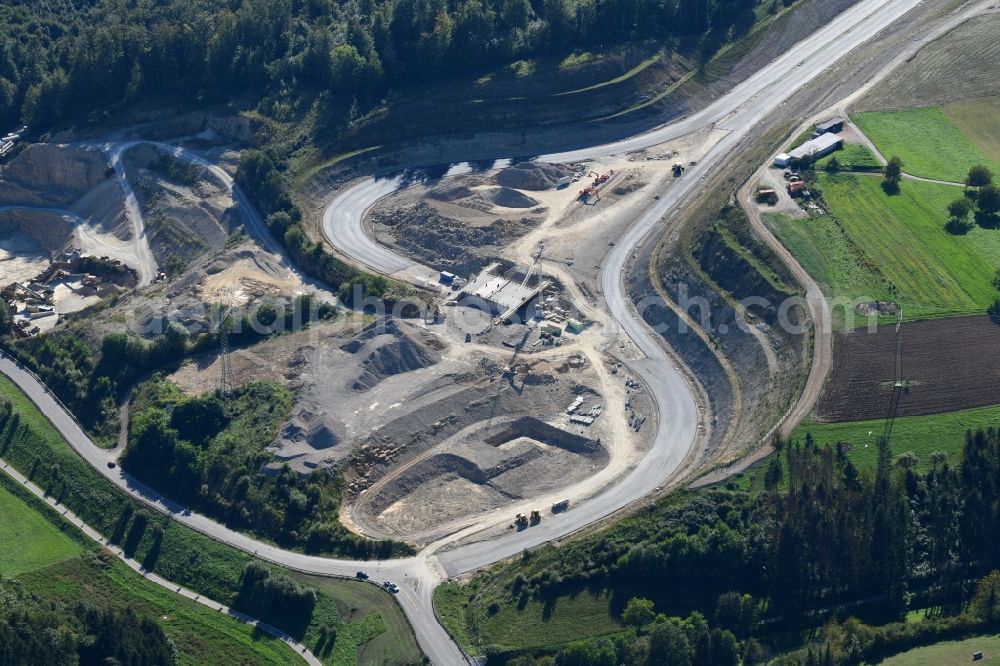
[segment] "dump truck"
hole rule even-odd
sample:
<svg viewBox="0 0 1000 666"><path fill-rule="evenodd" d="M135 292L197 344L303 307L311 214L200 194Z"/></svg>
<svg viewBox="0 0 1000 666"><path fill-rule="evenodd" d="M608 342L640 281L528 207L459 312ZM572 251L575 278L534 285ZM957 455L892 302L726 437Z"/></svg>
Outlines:
<svg viewBox="0 0 1000 666"><path fill-rule="evenodd" d="M553 504L551 509L553 513L558 513L566 510L569 506L569 498L563 499Z"/></svg>

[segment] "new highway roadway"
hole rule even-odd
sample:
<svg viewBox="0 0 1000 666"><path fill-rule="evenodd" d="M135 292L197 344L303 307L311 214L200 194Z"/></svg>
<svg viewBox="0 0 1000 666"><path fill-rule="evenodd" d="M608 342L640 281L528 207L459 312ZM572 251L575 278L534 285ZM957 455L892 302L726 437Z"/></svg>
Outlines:
<svg viewBox="0 0 1000 666"><path fill-rule="evenodd" d="M0 369L25 391L76 451L112 482L154 508L218 540L289 568L320 575L350 576L363 567L376 579L389 578L400 585L398 599L411 622L421 646L434 664L465 664L466 657L435 618L432 602L433 588L441 579L484 567L537 545L566 536L646 496L672 478L692 450L696 440L699 415L691 389L670 362L660 340L640 320L626 297L621 275L633 251L667 214L687 197L705 188L707 176L724 164L755 125L841 59L918 5L922 0L861 0L810 37L788 48L787 52L701 111L676 122L621 141L563 153L539 156L535 159L551 162L575 162L654 146L707 126L727 133L683 178L670 185L618 240L604 261L601 276L602 294L613 319L609 333L623 331L646 357L629 365L644 380L656 403L659 417L653 445L637 467L617 483L552 520L526 530L445 550L456 538L433 544L413 557L376 563L324 558L284 550L253 539L168 500L119 469L107 468L107 453L96 447L56 399L30 374L9 359L0 357ZM425 286L434 272L375 243L362 229L363 214L376 200L410 184L414 171L406 175L366 179L336 196L324 214L323 228L328 241L348 257L373 270ZM465 163L448 167L453 174L471 168ZM498 156L495 168L506 164L505 156ZM254 232L262 222L251 214ZM253 213L248 203L240 200L241 209Z"/></svg>

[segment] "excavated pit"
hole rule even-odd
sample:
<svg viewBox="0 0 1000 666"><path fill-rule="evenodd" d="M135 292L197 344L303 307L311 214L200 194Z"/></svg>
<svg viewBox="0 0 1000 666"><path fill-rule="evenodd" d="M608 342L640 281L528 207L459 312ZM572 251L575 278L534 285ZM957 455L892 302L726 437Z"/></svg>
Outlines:
<svg viewBox="0 0 1000 666"><path fill-rule="evenodd" d="M376 531L387 535L408 536L437 528L453 520L495 509L513 501L557 491L593 474L608 462L608 454L598 438L574 433L531 416L480 423L449 438L394 476L374 487L358 504L358 517Z"/></svg>

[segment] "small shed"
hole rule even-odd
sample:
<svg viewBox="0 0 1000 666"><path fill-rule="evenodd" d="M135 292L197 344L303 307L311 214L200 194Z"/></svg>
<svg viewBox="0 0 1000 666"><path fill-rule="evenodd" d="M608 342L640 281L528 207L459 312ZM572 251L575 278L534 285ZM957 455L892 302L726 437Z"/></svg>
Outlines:
<svg viewBox="0 0 1000 666"><path fill-rule="evenodd" d="M802 181L796 181L788 184L788 191L791 196L798 196L804 194L807 190L807 184Z"/></svg>
<svg viewBox="0 0 1000 666"><path fill-rule="evenodd" d="M781 168L784 168L790 165L792 159L791 155L785 153L781 153L775 158L774 162L774 166Z"/></svg>
<svg viewBox="0 0 1000 666"><path fill-rule="evenodd" d="M842 131L846 120L842 117L837 116L822 123L817 124L816 128L816 132L820 134L829 133L838 133Z"/></svg>
<svg viewBox="0 0 1000 666"><path fill-rule="evenodd" d="M442 271L440 273L440 281L442 284L449 285L453 284L456 276L452 272Z"/></svg>

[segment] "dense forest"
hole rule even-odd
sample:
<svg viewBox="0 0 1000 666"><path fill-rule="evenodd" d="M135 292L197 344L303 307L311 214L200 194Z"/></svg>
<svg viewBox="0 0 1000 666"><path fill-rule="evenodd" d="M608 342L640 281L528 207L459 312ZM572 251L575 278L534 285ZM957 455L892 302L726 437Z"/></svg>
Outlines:
<svg viewBox="0 0 1000 666"><path fill-rule="evenodd" d="M160 626L150 618L140 616L131 608L101 607L98 601L80 600L71 604L43 602L26 591L18 581L0 578L0 664L33 664L39 666L126 664L137 666L170 666L176 662L175 648Z"/></svg>
<svg viewBox="0 0 1000 666"><path fill-rule="evenodd" d="M275 115L306 93L325 92L333 110L378 99L393 87L473 71L522 57L589 47L602 47L637 39L695 38L710 47L753 26L757 0L346 0L71 0L16 0L0 4L0 123L10 126L19 120L40 128L69 118L102 120L111 109L140 99L170 96L187 103L213 102L247 94L266 99L262 111Z"/></svg>
<svg viewBox="0 0 1000 666"><path fill-rule="evenodd" d="M828 618L827 610L861 601L868 617L880 623L899 621L909 608L939 606L960 611L921 627L881 631L855 628L846 639L843 630L817 649L816 659L829 651L829 663L852 663L881 656L914 641L992 626L996 621L998 575L993 575L976 612L963 605L973 594L976 582L1000 564L1000 431L968 433L960 463L951 465L944 454L936 454L926 475L917 472L912 452L892 458L882 445L876 474L861 474L847 456L847 444L833 448L817 447L810 438L784 446L771 458L766 475L767 489L756 494L727 488L667 500L594 537L539 552L497 572L491 590L504 589L499 597L470 598L470 608L489 603L523 605L528 599L550 600L586 589L613 591L620 612L631 598L648 599L661 613L678 615L696 610L708 617L718 613L717 605L735 591L763 602L769 631L794 631L814 626ZM593 664L606 662L562 659L558 663ZM740 640L750 638L751 632L732 631ZM720 663L693 659L674 663ZM466 617L475 628L475 612ZM843 643L858 640L853 649Z"/></svg>

